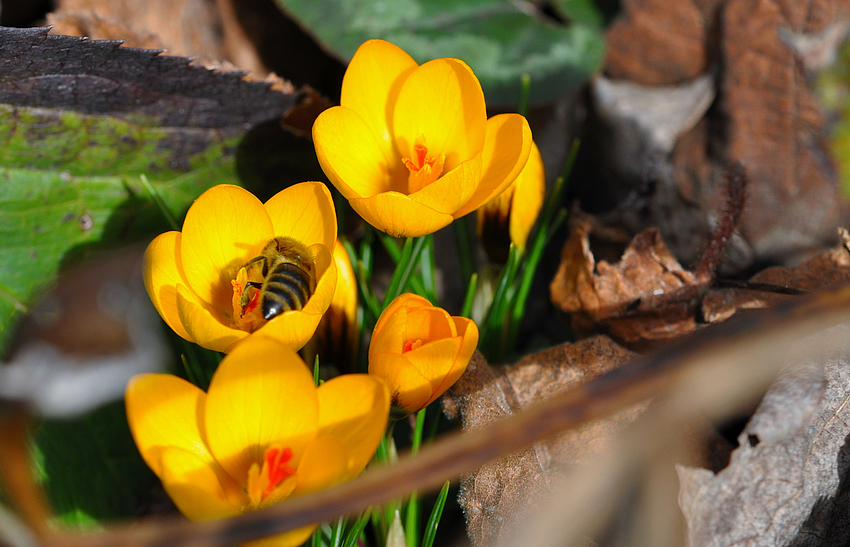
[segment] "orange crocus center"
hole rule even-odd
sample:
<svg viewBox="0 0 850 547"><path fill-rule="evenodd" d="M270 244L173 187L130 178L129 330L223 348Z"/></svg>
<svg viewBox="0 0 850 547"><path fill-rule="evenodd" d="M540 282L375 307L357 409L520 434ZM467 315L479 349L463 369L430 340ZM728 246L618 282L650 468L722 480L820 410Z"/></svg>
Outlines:
<svg viewBox="0 0 850 547"><path fill-rule="evenodd" d="M253 506L256 507L266 500L283 481L297 472L289 464L293 456L292 448L272 445L265 450L262 467L256 463L252 464L249 473L247 490L249 498Z"/></svg>
<svg viewBox="0 0 850 547"><path fill-rule="evenodd" d="M418 348L422 346L424 342L420 339L415 340L409 340L405 342L402 349L402 353L406 353L410 351Z"/></svg>
<svg viewBox="0 0 850 547"><path fill-rule="evenodd" d="M429 155L429 151L422 137L416 139L413 149L413 158L402 158L402 161L409 171L408 180L408 190L410 194L420 190L440 177L443 171L445 160L445 154L433 155Z"/></svg>

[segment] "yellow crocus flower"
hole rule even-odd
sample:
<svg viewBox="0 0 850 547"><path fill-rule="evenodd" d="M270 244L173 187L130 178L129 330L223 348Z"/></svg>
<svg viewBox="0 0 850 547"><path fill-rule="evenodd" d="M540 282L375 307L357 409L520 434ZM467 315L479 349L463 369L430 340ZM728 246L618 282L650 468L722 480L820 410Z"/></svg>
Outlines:
<svg viewBox="0 0 850 547"><path fill-rule="evenodd" d="M453 58L435 59L420 66L400 48L382 40L368 40L356 51L347 70L342 84L340 105L324 111L313 125L313 139L320 164L330 180L363 218L378 229L396 237L425 235L442 228L498 196L511 184L527 161L532 139L527 121L519 114L503 114L487 118L483 91L477 78L464 62Z"/></svg>
<svg viewBox="0 0 850 547"><path fill-rule="evenodd" d="M214 374L207 393L179 377L165 374L147 374L134 377L129 383L125 398L128 420L135 441L145 462L152 469L179 510L192 521L208 521L259 509L292 497L334 485L357 476L370 460L384 433L391 400L384 382L364 374L343 375L315 387L311 373L297 354L279 341L260 334L239 345L224 358ZM308 539L314 525L248 544L285 547L298 545Z"/></svg>
<svg viewBox="0 0 850 547"><path fill-rule="evenodd" d="M169 326L180 336L209 349L226 352L253 333L261 333L280 340L294 349L302 348L312 336L334 293L337 277L332 254L337 234L335 209L328 188L320 182L306 182L294 185L278 193L264 204L248 191L234 185L218 185L203 193L188 210L181 232L173 231L162 234L152 241L145 254L144 273L145 286L157 310ZM315 288L301 309L284 311L268 320L264 319L258 302L264 277L259 263L250 264L272 240L281 237L289 238L307 249L309 262L315 277Z"/></svg>

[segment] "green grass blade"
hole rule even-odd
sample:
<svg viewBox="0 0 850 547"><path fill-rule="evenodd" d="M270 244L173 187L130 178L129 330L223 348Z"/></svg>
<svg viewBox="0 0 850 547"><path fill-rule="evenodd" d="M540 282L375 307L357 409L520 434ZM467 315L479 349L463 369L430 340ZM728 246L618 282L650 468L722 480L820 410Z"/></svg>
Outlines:
<svg viewBox="0 0 850 547"><path fill-rule="evenodd" d="M446 481L437 497L436 501L429 518L424 532L421 547L432 547L436 536L436 532L438 527L448 494L450 486L450 481Z"/></svg>

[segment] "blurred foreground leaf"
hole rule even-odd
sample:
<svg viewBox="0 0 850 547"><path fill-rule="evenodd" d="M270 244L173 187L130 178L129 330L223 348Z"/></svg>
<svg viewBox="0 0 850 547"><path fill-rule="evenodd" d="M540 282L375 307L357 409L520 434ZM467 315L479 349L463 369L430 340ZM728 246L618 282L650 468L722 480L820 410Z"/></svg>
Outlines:
<svg viewBox="0 0 850 547"><path fill-rule="evenodd" d="M70 421L51 420L43 422L34 433L35 453L39 477L48 495L58 521L67 526L75 528L90 528L102 521L131 517L139 510L157 479L142 460L131 437L125 414L123 402L116 402L78 420Z"/></svg>
<svg viewBox="0 0 850 547"><path fill-rule="evenodd" d="M532 2L500 0L446 1L407 0L390 2L383 0L276 0L278 5L312 33L321 45L345 61L350 60L357 48L368 39L381 38L401 47L420 63L436 58L449 57L460 58L469 64L481 82L490 104L516 104L520 96L520 76L528 73L531 78L531 101L545 102L566 94L582 83L600 66L604 52L603 38L595 22L601 20L591 2L574 0L559 2L553 17L545 17Z"/></svg>
<svg viewBox="0 0 850 547"><path fill-rule="evenodd" d="M160 52L119 47L121 43L47 34L47 29L0 29L0 231L4 259L0 264L0 353L6 347L15 318L26 311L67 260L94 248L168 229L163 216L141 178L146 177L173 216L179 219L196 196L209 187L221 183L238 183L236 173L237 144L251 127L280 117L296 104L301 94L276 92L264 83L243 81L241 73L223 73L188 65L189 59L161 56Z"/></svg>

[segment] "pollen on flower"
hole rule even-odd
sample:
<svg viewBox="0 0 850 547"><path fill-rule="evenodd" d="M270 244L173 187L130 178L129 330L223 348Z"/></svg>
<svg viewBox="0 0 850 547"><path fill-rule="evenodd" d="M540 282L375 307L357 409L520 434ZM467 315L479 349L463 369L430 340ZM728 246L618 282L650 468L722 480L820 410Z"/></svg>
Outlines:
<svg viewBox="0 0 850 547"><path fill-rule="evenodd" d="M232 303L234 326L242 331L253 332L265 322L259 309L259 303L260 291L254 287L247 287L248 281L255 281L262 282L262 277L248 272L245 266L238 271L236 278L231 281L233 291L232 298Z"/></svg>
<svg viewBox="0 0 850 547"><path fill-rule="evenodd" d="M288 465L293 456L292 448L273 445L265 450L262 467L256 463L252 464L249 473L247 490L250 501L256 507L266 500L283 481L296 473L295 469Z"/></svg>
<svg viewBox="0 0 850 547"><path fill-rule="evenodd" d="M417 348L422 347L423 343L421 339L414 340L416 341L410 340L405 342L403 346L402 353L406 353Z"/></svg>
<svg viewBox="0 0 850 547"><path fill-rule="evenodd" d="M424 138L419 137L414 144L414 150L415 158L402 158L402 161L409 171L408 180L408 189L410 193L418 191L439 178L442 174L445 161L445 155L441 154L435 157L428 155L428 149L424 142Z"/></svg>

